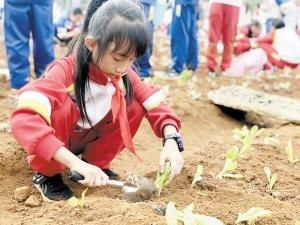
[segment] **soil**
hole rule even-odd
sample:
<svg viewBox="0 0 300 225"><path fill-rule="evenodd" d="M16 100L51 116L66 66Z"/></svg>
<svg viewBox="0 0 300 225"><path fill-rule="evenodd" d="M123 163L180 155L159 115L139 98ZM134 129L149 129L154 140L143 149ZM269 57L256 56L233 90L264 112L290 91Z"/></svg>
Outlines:
<svg viewBox="0 0 300 225"><path fill-rule="evenodd" d="M224 154L229 147L239 143L233 139L232 129L243 127L245 122L227 115L218 107L210 103L206 96L209 91L225 85L238 84L251 87L258 90L264 90L271 93L300 99L300 82L295 74L288 71L277 71L259 78L249 77L238 78L220 77L213 79L208 79L203 64L200 68L185 86L178 87L177 82L157 78L147 81L161 87L167 95L166 101L176 112L182 120L182 132L186 149L183 153L185 164L183 171L163 190L162 195L141 203L131 203L122 199L120 190L107 187L95 188L89 188L86 195L85 208L73 208L63 201L50 203L42 201L39 194L32 185L32 173L26 161L26 154L15 141L7 126L9 116L16 104L15 95L9 88L8 82L2 78L0 82L0 128L0 214L0 224L58 224L88 224L115 225L120 224L143 225L159 225L166 224L164 216L160 215L159 210L165 208L169 201L173 201L178 209L182 209L193 202L195 206L194 212L219 218L227 225L235 223L238 213L247 211L250 207L261 207L272 211L272 216L258 221L256 225L294 225L296 220L300 220L300 163L292 165L288 163L284 150L289 138L292 140L296 156L300 159L300 126L289 124L266 128L261 136L255 140L251 152L244 157L238 160L237 172L244 175L243 179L236 180L227 178L220 180L215 179L216 174L222 170L224 163ZM125 149L112 163L112 169L121 175L124 179L128 173L145 176L153 180L156 176L161 148L161 140L155 137L147 121L144 121L134 140L135 145L144 162L140 162ZM155 65L155 71L166 70L170 59L168 52L169 45L165 37L158 35L155 39L157 43L152 61ZM272 194L266 192L266 177L263 170L264 166L270 167L271 171L279 175ZM190 187L196 168L200 163L204 168L204 180L191 189ZM65 178L66 182L78 196L86 188ZM273 145L266 145L263 138L270 134L278 135L279 144ZM4 45L0 45L2 54L0 58L0 67L5 67ZM27 193L29 186L30 193L20 197L14 196L24 189ZM65 50L56 48L57 55L62 55ZM284 84L288 83L288 89Z"/></svg>

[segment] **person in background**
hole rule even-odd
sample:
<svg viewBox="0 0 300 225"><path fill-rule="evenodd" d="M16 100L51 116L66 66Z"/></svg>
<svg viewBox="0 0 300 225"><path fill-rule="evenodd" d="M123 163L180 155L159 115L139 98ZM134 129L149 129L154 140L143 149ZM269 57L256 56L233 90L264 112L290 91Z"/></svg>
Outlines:
<svg viewBox="0 0 300 225"><path fill-rule="evenodd" d="M84 178L80 183L92 187L106 185L108 179L115 179L119 176L110 169L110 162L126 147L139 159L132 140L144 117L148 119L154 132L158 137L163 138L163 148L160 155L160 171L164 170L165 161L171 161L171 179L180 172L183 166L183 158L181 154L183 150L183 145L179 131L181 124L180 120L172 110L163 103L163 96L160 90L142 82L137 74L131 67L136 58L144 54L148 47L149 39L149 32L146 19L140 5L131 0L110 0L108 1L91 1L89 5L82 30L72 41L69 46L70 50L67 56L61 58L52 63L48 68L43 79L36 80L23 88L19 93L17 109L11 115L10 124L13 135L28 154L28 161L31 167L35 172L33 182L45 200L66 200L73 196L73 192L69 188L62 180L61 172L66 168L81 174ZM78 153L83 157L77 158Z"/></svg>
<svg viewBox="0 0 300 225"><path fill-rule="evenodd" d="M170 34L171 38L171 54L173 63L171 72L168 75L171 77L178 77L185 69L190 72L195 71L198 66L198 49L197 26L198 8L199 0L175 0L175 3L173 7L173 12L171 24L171 30Z"/></svg>
<svg viewBox="0 0 300 225"><path fill-rule="evenodd" d="M34 70L36 77L40 77L49 63L53 61L54 57L53 41L54 29L52 19L52 0L34 1L36 0L6 0L4 4L4 11L5 15L4 20L4 28L5 44L7 56L8 66L10 74L10 78L11 88L16 89L20 89L30 81L30 70L29 55L30 49L29 45L30 39L32 36L33 44L33 48Z"/></svg>
<svg viewBox="0 0 300 225"><path fill-rule="evenodd" d="M67 45L80 31L82 25L83 15L82 10L79 8L74 8L68 15L63 17L59 19L57 23L55 23L55 36L58 40L61 43Z"/></svg>
<svg viewBox="0 0 300 225"><path fill-rule="evenodd" d="M290 1L283 3L280 7L280 9L283 15L283 20L286 27L290 27L292 29L296 30L299 36L300 34L300 0L290 0Z"/></svg>
<svg viewBox="0 0 300 225"><path fill-rule="evenodd" d="M259 48L263 49L267 56L268 62L272 65L278 68L282 68L287 67L296 68L300 63L300 40L295 30L285 26L284 22L280 19L275 19L277 20L273 20L273 26L271 31L267 34L261 37L257 38L249 38L246 42L246 40L236 46L236 50L239 54L243 52L250 51L250 50Z"/></svg>
<svg viewBox="0 0 300 225"><path fill-rule="evenodd" d="M208 71L208 76L215 77L218 69L217 66L217 59L218 53L217 48L217 44L222 37L223 49L222 59L220 71L225 72L229 68L231 61L233 53L233 43L235 39L237 32L237 28L239 17L239 11L242 4L242 0L211 0L210 10L209 15L209 29L208 31L209 41L206 53Z"/></svg>
<svg viewBox="0 0 300 225"><path fill-rule="evenodd" d="M265 19L265 33L269 33L271 31L273 22L274 20L279 19L281 18L280 7L279 8L280 2L281 1L275 0L265 0L260 4L260 8L262 11L263 15Z"/></svg>
<svg viewBox="0 0 300 225"><path fill-rule="evenodd" d="M137 68L139 76L142 78L144 78L150 77L154 74L152 74L152 70L150 62L150 58L152 54L153 44L153 38L154 26L153 22L154 16L154 8L155 0L140 0L140 1L143 6L145 15L148 21L148 27L150 35L150 40L149 47L146 51L145 54L136 60L135 64Z"/></svg>
<svg viewBox="0 0 300 225"><path fill-rule="evenodd" d="M253 40L252 38L259 38L262 32L262 28L261 23L255 20L252 20L250 24L246 26L240 28L233 45L234 47L234 54L238 55L239 54L249 50L250 46L251 40Z"/></svg>

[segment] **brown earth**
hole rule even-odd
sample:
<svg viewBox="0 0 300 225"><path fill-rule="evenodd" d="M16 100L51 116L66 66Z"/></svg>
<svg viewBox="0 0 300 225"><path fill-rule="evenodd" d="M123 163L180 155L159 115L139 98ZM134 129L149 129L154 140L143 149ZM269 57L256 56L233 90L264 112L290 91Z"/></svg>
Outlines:
<svg viewBox="0 0 300 225"><path fill-rule="evenodd" d="M193 212L217 217L227 225L234 224L239 212L244 212L252 207L262 207L272 211L272 216L258 221L256 225L294 225L296 220L300 220L300 164L290 165L283 151L288 139L292 140L297 157L300 158L300 127L292 124L270 128L266 128L261 137L256 140L251 152L244 158L238 160L238 172L244 175L244 179L239 180L225 179L220 181L213 178L223 168L224 160L224 153L230 146L238 144L233 138L232 132L233 128L240 128L244 123L225 114L217 107L209 102L207 98L207 92L223 85L238 84L246 85L253 88L299 99L300 95L300 82L295 75L288 76L282 72L275 72L275 79L269 75L259 79L218 77L213 80L206 79L204 70L200 69L186 87L178 87L175 81L156 79L150 82L160 86L167 94L167 101L182 119L182 134L184 138L186 150L183 154L185 159L185 166L181 174L172 181L163 192L161 196L142 203L130 203L120 198L120 191L108 187L96 188L89 188L86 197L86 206L82 208L73 208L65 202L46 203L41 201L37 192L31 184L32 172L28 167L26 160L26 155L3 125L7 124L8 117L15 106L14 94L9 89L7 83L3 78L0 83L0 122L2 126L0 133L0 214L0 224L6 225L15 224L110 224L153 225L166 224L165 218L157 213L154 209L158 207L165 207L169 201L174 202L179 209L183 209L192 202L196 205ZM161 141L155 137L146 120L134 140L139 155L144 159L141 163L126 150L112 162L112 168L124 177L129 173L146 176L154 180L156 175L161 147ZM169 58L167 54L168 46L166 41L159 35L156 40L158 44L154 52L155 70L166 69ZM14 197L15 189L24 186L29 186L32 196L39 197L34 201L38 206L29 206L22 201L18 202ZM273 172L278 174L278 181L275 185L273 195L266 193L266 178L263 171L264 166L270 167ZM204 166L204 180L194 188L189 190L192 178L199 163ZM274 146L264 144L264 137L269 134L278 135L280 143ZM65 179L78 196L84 190L83 186ZM0 68L5 65L5 58L2 54ZM282 86L283 82L290 82L288 90ZM190 96L194 96L201 93L200 98L193 100ZM199 192L206 193L203 197ZM59 48L56 53L61 54Z"/></svg>

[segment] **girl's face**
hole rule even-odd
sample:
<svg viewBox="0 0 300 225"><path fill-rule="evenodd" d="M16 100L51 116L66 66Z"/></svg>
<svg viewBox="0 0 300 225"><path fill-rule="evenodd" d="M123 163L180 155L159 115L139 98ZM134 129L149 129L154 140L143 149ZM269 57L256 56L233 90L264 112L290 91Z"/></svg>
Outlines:
<svg viewBox="0 0 300 225"><path fill-rule="evenodd" d="M112 78L118 76L120 76L125 75L128 69L136 59L135 52L130 52L128 53L129 44L125 44L121 49L115 50L115 43L112 42L104 54L99 61L100 62L96 62L97 56L97 43L93 37L89 36L85 38L85 44L87 47L92 53L93 62L96 67L97 67L109 77Z"/></svg>
<svg viewBox="0 0 300 225"><path fill-rule="evenodd" d="M109 49L108 49L100 60L100 61L97 66L100 70L106 74L111 78L116 76L120 76L124 75L135 60L136 59L135 54L133 52L126 54L128 48L125 46L122 48L116 51L114 49L114 44L111 44Z"/></svg>

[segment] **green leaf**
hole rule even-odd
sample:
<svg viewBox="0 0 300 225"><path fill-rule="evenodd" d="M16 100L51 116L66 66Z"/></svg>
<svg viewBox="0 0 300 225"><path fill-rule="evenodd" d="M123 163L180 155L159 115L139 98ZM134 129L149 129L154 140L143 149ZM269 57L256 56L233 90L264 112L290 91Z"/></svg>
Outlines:
<svg viewBox="0 0 300 225"><path fill-rule="evenodd" d="M173 202L169 202L166 209L166 213L165 217L166 219L167 225L177 225L178 223L177 215L177 211L175 206Z"/></svg>
<svg viewBox="0 0 300 225"><path fill-rule="evenodd" d="M269 167L264 167L264 171L267 177L268 183L272 182L271 181L271 171Z"/></svg>
<svg viewBox="0 0 300 225"><path fill-rule="evenodd" d="M79 202L78 198L77 198L74 196L69 199L68 200L68 204L72 207L77 207L78 206L78 202Z"/></svg>
<svg viewBox="0 0 300 225"><path fill-rule="evenodd" d="M192 70L184 70L179 76L177 80L177 85L180 87L185 86L188 80L193 74Z"/></svg>
<svg viewBox="0 0 300 225"><path fill-rule="evenodd" d="M68 204L73 207L78 207L76 206L84 207L85 197L86 191L87 193L88 188L86 188L81 194L81 198L78 199L78 198L74 196L69 199L68 200Z"/></svg>
<svg viewBox="0 0 300 225"><path fill-rule="evenodd" d="M78 204L80 207L84 207L85 197L86 191L87 193L88 188L87 188L82 192L81 197L78 202Z"/></svg>
<svg viewBox="0 0 300 225"><path fill-rule="evenodd" d="M237 224L243 222L247 222L248 224L252 224L260 217L272 216L271 215L271 211L263 209L264 208L256 207L252 207L254 208L250 208L246 213L239 213L238 217L235 223Z"/></svg>
<svg viewBox="0 0 300 225"><path fill-rule="evenodd" d="M183 211L183 219L184 225L197 225L195 221L194 222L193 214L192 212L194 208L194 204L192 203L186 207Z"/></svg>
<svg viewBox="0 0 300 225"><path fill-rule="evenodd" d="M279 144L279 141L277 137L275 136L270 135L264 138L264 143L267 145L275 145Z"/></svg>
<svg viewBox="0 0 300 225"><path fill-rule="evenodd" d="M235 139L241 142L243 142L244 139L246 139L244 138L248 136L250 131L248 130L247 126L243 126L241 129L237 128L233 130L234 136L233 135L234 139Z"/></svg>
<svg viewBox="0 0 300 225"><path fill-rule="evenodd" d="M203 169L202 165L198 165L197 167L196 174L195 172L194 178L192 182L191 187L192 187L194 186L196 182L200 181L204 178L202 177L203 173Z"/></svg>
<svg viewBox="0 0 300 225"><path fill-rule="evenodd" d="M299 160L295 159L294 155L294 151L293 149L291 140L289 139L288 143L285 149L285 151L287 155L288 161L292 164L296 164L294 163L298 161Z"/></svg>
<svg viewBox="0 0 300 225"><path fill-rule="evenodd" d="M234 171L237 167L237 162L230 159L226 159L224 166L224 171Z"/></svg>
<svg viewBox="0 0 300 225"><path fill-rule="evenodd" d="M227 159L231 159L232 161L236 160L239 153L239 148L236 146L231 147L225 154L225 156Z"/></svg>
<svg viewBox="0 0 300 225"><path fill-rule="evenodd" d="M270 190L272 190L274 185L277 180L277 174L273 174L271 178L271 180L269 186Z"/></svg>
<svg viewBox="0 0 300 225"><path fill-rule="evenodd" d="M216 177L218 179L222 179L224 174L225 174L229 171L234 171L237 167L237 162L230 159L226 159L225 162L223 169Z"/></svg>
<svg viewBox="0 0 300 225"><path fill-rule="evenodd" d="M267 177L268 182L267 187L269 189L267 190L271 192L275 183L277 180L277 174L273 174L273 176L269 167L264 167L264 171Z"/></svg>
<svg viewBox="0 0 300 225"><path fill-rule="evenodd" d="M158 171L155 183L155 185L158 190L158 196L160 196L161 192L169 182L170 181L171 169L171 164L168 160L165 164L164 170L163 173L160 173L160 171Z"/></svg>
<svg viewBox="0 0 300 225"><path fill-rule="evenodd" d="M194 221L197 222L194 224L199 225L224 225L224 223L218 219L213 217L203 215L193 214Z"/></svg>

